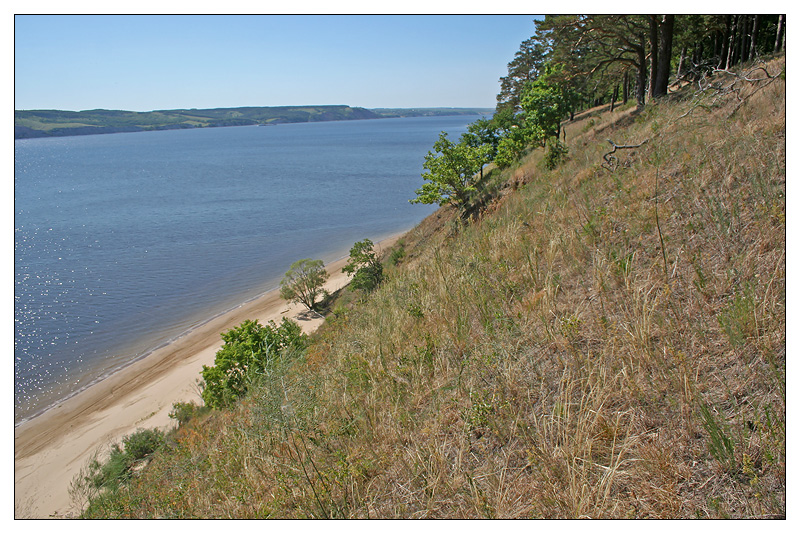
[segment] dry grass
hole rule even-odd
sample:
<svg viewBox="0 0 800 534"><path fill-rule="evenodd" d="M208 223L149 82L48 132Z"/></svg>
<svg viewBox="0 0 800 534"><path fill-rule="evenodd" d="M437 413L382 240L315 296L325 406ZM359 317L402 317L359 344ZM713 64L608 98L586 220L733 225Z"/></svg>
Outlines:
<svg viewBox="0 0 800 534"><path fill-rule="evenodd" d="M450 211L440 211L404 237L406 255L381 288L363 302L338 309L302 359L285 363L233 411L218 413L180 428L171 448L158 456L128 489L94 503L88 516L139 517L626 518L782 517L786 514L785 82L778 80L757 92L732 114L739 102L732 93L712 108L686 113L695 100L679 98L653 106L624 125L600 130L581 122L570 126L570 161L552 173L539 169L537 153L500 176L507 183L477 221L461 224ZM607 137L622 145L652 139L640 148L622 152L613 173L602 166Z"/></svg>

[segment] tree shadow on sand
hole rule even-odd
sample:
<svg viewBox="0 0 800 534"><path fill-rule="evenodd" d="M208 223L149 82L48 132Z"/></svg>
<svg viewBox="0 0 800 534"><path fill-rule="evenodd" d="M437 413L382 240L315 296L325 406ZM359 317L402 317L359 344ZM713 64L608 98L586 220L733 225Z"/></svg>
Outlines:
<svg viewBox="0 0 800 534"><path fill-rule="evenodd" d="M343 287L331 293L326 291L321 302L316 304L315 309L311 310L307 309L298 313L294 317L294 319L300 321L309 321L317 319L325 319L330 313L334 303L339 297L345 288Z"/></svg>

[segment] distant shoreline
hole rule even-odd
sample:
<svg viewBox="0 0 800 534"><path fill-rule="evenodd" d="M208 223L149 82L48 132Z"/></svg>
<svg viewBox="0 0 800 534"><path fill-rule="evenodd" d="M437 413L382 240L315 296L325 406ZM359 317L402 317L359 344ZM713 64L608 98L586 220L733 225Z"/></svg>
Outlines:
<svg viewBox="0 0 800 534"><path fill-rule="evenodd" d="M237 126L259 126L300 123L391 118L480 115L494 113L492 108L367 108L344 106L284 106L280 107L256 107L164 110L145 112L103 109L79 111L47 110L15 110L14 140L105 134Z"/></svg>

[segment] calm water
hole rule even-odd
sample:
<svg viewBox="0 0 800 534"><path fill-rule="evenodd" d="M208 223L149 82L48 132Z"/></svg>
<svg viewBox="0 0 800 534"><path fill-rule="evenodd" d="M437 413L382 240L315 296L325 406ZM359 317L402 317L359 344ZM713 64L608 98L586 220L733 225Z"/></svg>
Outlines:
<svg viewBox="0 0 800 534"><path fill-rule="evenodd" d="M456 139L477 116L397 119L184 130L15 141L15 423L24 420L218 313L274 287L292 262L305 256L331 261L345 255L354 242L369 236L373 241L412 227L434 209L407 203L421 183L423 158L443 129Z"/></svg>

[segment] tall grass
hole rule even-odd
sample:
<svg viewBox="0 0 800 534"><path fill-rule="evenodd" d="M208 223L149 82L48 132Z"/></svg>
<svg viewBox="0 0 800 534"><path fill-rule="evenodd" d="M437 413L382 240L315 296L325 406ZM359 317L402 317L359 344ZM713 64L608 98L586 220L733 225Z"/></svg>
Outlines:
<svg viewBox="0 0 800 534"><path fill-rule="evenodd" d="M785 422L786 273L785 252L785 84L779 80L754 94L732 114L739 101L731 95L716 106L686 113L693 100L679 98L654 104L644 114L614 113L615 127L603 129L603 115L570 126L569 160L554 170L545 170L536 151L498 179L495 198L475 221L463 222L444 209L404 237L402 260L387 266L386 282L362 302L339 306L302 358L278 366L236 408L183 424L168 447L125 487L87 509L87 517L430 517L547 518L610 517L784 517L786 461ZM601 165L609 136L619 145L653 140L621 155L613 172Z"/></svg>

